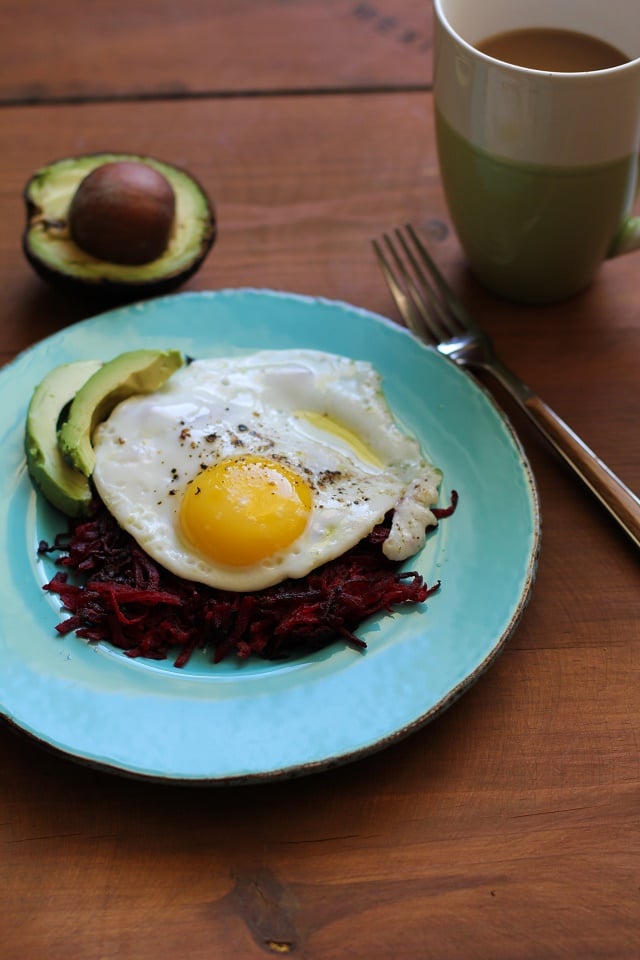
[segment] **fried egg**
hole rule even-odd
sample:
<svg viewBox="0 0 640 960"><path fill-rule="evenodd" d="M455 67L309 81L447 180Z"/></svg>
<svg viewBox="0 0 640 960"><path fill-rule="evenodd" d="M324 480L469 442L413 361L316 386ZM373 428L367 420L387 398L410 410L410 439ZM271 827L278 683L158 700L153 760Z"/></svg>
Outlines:
<svg viewBox="0 0 640 960"><path fill-rule="evenodd" d="M182 577L228 591L253 591L304 575L353 547L394 509L393 527L382 549L393 560L404 560L423 546L427 527L437 522L430 508L437 501L440 473L424 458L417 440L399 427L384 398L380 376L370 363L313 350L284 350L194 361L174 374L157 392L123 400L94 434L96 464L93 479L99 495L114 517L155 561Z"/></svg>

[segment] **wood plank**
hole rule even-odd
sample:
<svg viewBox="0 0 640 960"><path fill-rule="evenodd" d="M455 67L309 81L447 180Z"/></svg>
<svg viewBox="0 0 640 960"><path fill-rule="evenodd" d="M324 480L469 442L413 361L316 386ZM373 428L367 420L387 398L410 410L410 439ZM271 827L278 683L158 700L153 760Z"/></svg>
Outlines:
<svg viewBox="0 0 640 960"><path fill-rule="evenodd" d="M130 3L114 0L80 4L75 0L58 0L53 14L50 4L38 0L0 4L0 34L3 38L2 66L0 70L0 103L12 103L119 98L182 97L189 95L221 95L267 91L363 89L427 84L430 80L432 23L431 0L265 0L188 0L173 4L152 0Z"/></svg>

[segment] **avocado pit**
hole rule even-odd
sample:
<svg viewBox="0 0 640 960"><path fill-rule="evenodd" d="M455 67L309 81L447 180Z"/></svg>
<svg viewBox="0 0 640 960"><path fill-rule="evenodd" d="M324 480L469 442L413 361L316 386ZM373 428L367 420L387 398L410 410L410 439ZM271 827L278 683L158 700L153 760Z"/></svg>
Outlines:
<svg viewBox="0 0 640 960"><path fill-rule="evenodd" d="M69 212L69 228L73 241L85 251L100 259L115 263L138 265L148 263L158 258L167 247L175 215L175 194L167 178L156 169L146 164L129 161L116 161L97 167L83 179L73 197Z"/></svg>

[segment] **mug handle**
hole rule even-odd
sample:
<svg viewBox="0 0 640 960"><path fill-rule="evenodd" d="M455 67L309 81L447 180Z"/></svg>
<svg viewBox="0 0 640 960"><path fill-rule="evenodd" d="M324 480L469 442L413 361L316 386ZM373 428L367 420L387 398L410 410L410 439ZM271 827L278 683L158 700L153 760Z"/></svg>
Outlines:
<svg viewBox="0 0 640 960"><path fill-rule="evenodd" d="M640 216L633 216L626 219L621 228L616 236L608 253L606 258L611 258L640 249Z"/></svg>

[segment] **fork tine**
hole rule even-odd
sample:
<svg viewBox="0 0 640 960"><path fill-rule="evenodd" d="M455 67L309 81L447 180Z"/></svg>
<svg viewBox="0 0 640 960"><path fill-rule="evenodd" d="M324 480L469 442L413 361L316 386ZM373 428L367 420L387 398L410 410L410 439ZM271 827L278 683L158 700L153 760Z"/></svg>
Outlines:
<svg viewBox="0 0 640 960"><path fill-rule="evenodd" d="M384 234L382 238L391 258L393 265L375 239L373 245L392 295L407 326L418 338L432 340L436 342L449 336L434 315L420 286L422 286L430 300L437 297L423 273L409 250L400 232L395 230L399 242L419 281L417 285L390 234Z"/></svg>
<svg viewBox="0 0 640 960"><path fill-rule="evenodd" d="M422 338L423 334L421 319L414 302L406 293L398 281L391 266L378 241L374 239L372 244L380 265L383 275L401 315L406 325L417 337ZM399 272L404 278L406 272L387 234L382 237L390 251Z"/></svg>
<svg viewBox="0 0 640 960"><path fill-rule="evenodd" d="M418 282L417 286L407 271L405 271L414 299L420 303L420 313L429 332L437 342L449 338L452 333L450 318L446 300L443 302L440 295L434 288L422 266L418 261L404 234L400 228L396 228L395 233ZM416 246L419 254L426 253L410 225L406 225L405 229ZM426 265L430 267L429 262L427 258Z"/></svg>
<svg viewBox="0 0 640 960"><path fill-rule="evenodd" d="M449 287L411 225L406 223L404 230L398 227L394 231L395 240L389 233L382 234L381 242L374 239L372 243L385 279L405 324L419 339L429 339L438 343L449 339L472 324L464 314L464 310Z"/></svg>
<svg viewBox="0 0 640 960"><path fill-rule="evenodd" d="M442 298L446 305L449 315L455 318L463 331L475 331L476 326L439 269L411 224L407 222L405 229L429 271L440 292Z"/></svg>

